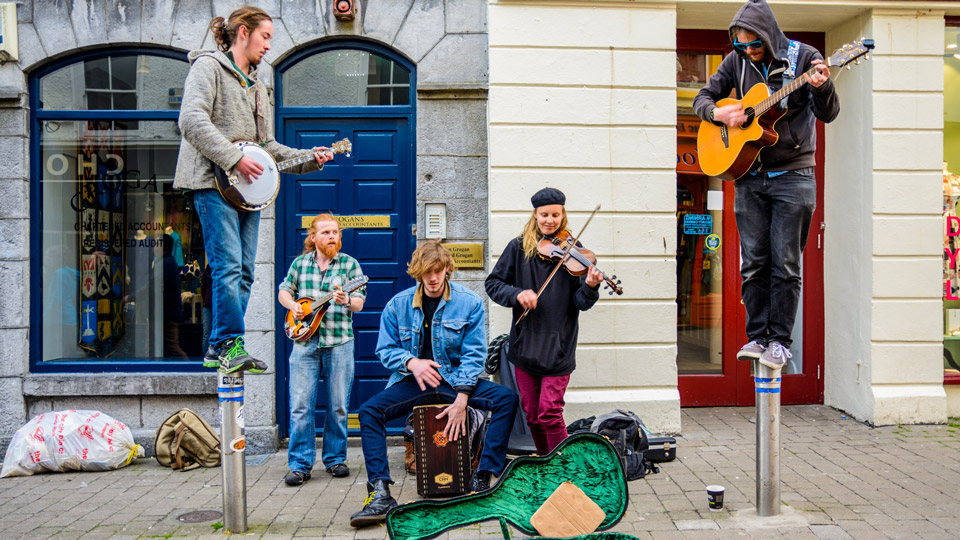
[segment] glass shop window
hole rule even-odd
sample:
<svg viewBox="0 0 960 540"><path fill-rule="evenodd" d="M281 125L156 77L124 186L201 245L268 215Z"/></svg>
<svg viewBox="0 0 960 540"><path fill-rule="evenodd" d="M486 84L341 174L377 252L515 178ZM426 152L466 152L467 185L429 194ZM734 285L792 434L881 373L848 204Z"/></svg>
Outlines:
<svg viewBox="0 0 960 540"><path fill-rule="evenodd" d="M957 45L960 38L960 26L946 26L944 37L944 120L943 139L944 143L943 190L944 247L943 256L943 357L944 379L946 384L960 384L960 278L958 274L958 253L960 249L960 206L960 140L960 50Z"/></svg>
<svg viewBox="0 0 960 540"><path fill-rule="evenodd" d="M176 115L188 66L187 61L168 57L131 54L82 59L40 76L34 137L38 137L35 170L39 203L38 230L40 294L32 309L40 309L40 362L77 361L189 361L195 365L204 352L204 304L206 260L199 221L189 199L171 188L181 139Z"/></svg>

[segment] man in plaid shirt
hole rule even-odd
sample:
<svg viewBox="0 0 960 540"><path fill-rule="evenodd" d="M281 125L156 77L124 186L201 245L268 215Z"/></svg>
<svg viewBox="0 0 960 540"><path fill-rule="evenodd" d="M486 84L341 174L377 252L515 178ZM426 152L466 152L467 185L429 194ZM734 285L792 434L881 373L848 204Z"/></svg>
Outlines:
<svg viewBox="0 0 960 540"><path fill-rule="evenodd" d="M352 313L361 311L366 296L363 287L347 294L341 289L346 283L363 275L358 261L341 252L341 231L335 217L329 214L318 214L313 220L306 239L304 252L294 260L279 290L279 302L299 320L304 318L303 307L295 301L305 297L317 299L326 294L335 293L316 333L309 340L295 343L289 359L290 437L288 453L289 472L284 479L286 485L297 486L309 480L316 458L315 435L315 410L319 378L323 377L326 384L327 404L323 439L322 460L327 472L336 477L347 477L350 471L345 462L347 442L347 409L354 376L354 350Z"/></svg>

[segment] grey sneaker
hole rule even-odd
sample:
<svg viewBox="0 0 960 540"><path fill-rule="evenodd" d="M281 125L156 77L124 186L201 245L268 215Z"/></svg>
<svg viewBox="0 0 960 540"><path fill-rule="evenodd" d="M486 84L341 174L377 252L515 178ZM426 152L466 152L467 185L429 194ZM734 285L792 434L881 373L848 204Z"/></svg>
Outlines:
<svg viewBox="0 0 960 540"><path fill-rule="evenodd" d="M738 352L736 356L739 361L748 361L756 359L759 359L764 352L766 348L754 339L743 346Z"/></svg>
<svg viewBox="0 0 960 540"><path fill-rule="evenodd" d="M237 337L226 340L221 348L219 355L220 370L224 373L232 373L241 370L245 370L253 374L262 373L267 369L267 365L262 361L254 358L248 354L244 347L243 337Z"/></svg>
<svg viewBox="0 0 960 540"><path fill-rule="evenodd" d="M782 368L792 356L788 348L784 347L781 343L773 340L759 358L760 363L772 369L778 370Z"/></svg>

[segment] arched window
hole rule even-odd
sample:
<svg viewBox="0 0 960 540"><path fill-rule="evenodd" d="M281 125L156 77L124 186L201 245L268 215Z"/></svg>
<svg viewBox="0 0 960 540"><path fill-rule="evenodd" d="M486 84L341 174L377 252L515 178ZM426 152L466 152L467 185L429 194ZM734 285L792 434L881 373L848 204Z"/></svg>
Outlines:
<svg viewBox="0 0 960 540"><path fill-rule="evenodd" d="M341 48L310 55L284 71L283 102L284 107L311 106L348 106L410 105L410 71L392 60L365 50Z"/></svg>
<svg viewBox="0 0 960 540"><path fill-rule="evenodd" d="M181 139L177 124L182 87L189 67L184 54L166 50L113 48L72 57L32 73L30 80L31 118L31 236L32 240L31 371L112 370L190 370L200 366L202 332L201 278L205 263L200 226L185 197L171 188Z"/></svg>

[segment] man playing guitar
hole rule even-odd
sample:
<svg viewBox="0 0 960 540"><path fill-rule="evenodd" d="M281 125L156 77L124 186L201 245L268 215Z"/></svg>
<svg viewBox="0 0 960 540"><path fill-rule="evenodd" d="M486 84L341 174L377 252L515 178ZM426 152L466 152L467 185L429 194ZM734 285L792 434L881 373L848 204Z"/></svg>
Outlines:
<svg viewBox="0 0 960 540"><path fill-rule="evenodd" d="M227 373L244 370L259 374L268 368L264 362L249 355L244 346L244 317L253 281L260 215L258 211L248 212L239 210L223 199L215 187L213 165L237 172L244 181L254 183L265 170L255 161L245 155L231 142L239 140L257 141L275 158L286 159L314 153L315 159L291 171L300 174L317 170L333 156L323 147L312 150L297 150L278 143L273 136L273 111L266 87L258 78L257 67L268 49L274 28L271 17L260 8L244 6L234 11L226 20L220 16L211 21L210 27L219 51L193 51L187 56L192 64L185 82L179 120L182 138L173 187L190 191L202 226L204 247L213 272L212 311L212 329L204 361L205 367L218 367Z"/></svg>
<svg viewBox="0 0 960 540"><path fill-rule="evenodd" d="M332 214L318 214L313 219L304 243L305 249L292 263L278 293L279 302L299 321L305 317L304 309L295 299L306 297L316 299L333 292L333 297L315 333L308 340L295 342L289 360L290 436L288 455L289 472L284 479L287 485L297 486L310 479L316 456L315 411L320 375L325 380L327 401L323 439L322 460L327 472L337 478L349 476L349 469L346 464L347 438L347 409L354 377L354 339L352 314L362 310L366 294L362 288L348 294L342 288L344 284L363 275L360 265L354 258L341 252L341 228Z"/></svg>
<svg viewBox="0 0 960 540"><path fill-rule="evenodd" d="M779 137L775 145L762 149L752 169L735 182L735 216L741 244L742 297L747 316L746 331L749 340L736 355L739 360L756 360L773 369L780 369L791 356L792 332L799 303L801 284L800 262L816 203L817 188L814 175L816 139L815 119L830 123L839 113L839 101L827 66L822 63L822 55L811 46L790 40L783 34L766 0L748 0L728 26L735 53L727 55L694 100L694 111L702 120L733 127L745 125L751 119L740 103L717 107L716 101L728 97L735 88L738 100L757 83L768 84L773 91L781 88L792 72L803 76L809 84L788 96L786 115L774 126ZM812 68L817 70L812 76L804 73Z"/></svg>

